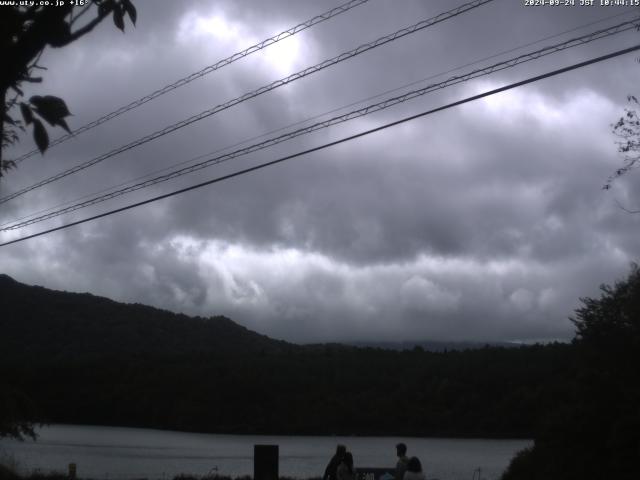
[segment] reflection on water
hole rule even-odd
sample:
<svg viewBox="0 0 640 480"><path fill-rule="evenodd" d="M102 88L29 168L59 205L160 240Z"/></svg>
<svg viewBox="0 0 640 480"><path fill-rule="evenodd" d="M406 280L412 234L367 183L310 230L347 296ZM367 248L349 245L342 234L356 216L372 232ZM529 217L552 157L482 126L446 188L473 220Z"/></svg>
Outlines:
<svg viewBox="0 0 640 480"><path fill-rule="evenodd" d="M483 478L489 480L498 479L514 453L530 444L527 440L434 439L426 438L275 436L227 435L203 434L114 427L56 425L40 429L38 442L0 440L0 451L14 459L24 473L36 470L66 472L69 463L77 463L77 473L80 478L109 479L130 479L135 478L170 479L179 474L205 475L212 472L227 476L253 475L253 445L258 444L279 444L281 476L306 478L322 476L326 464L339 442L345 444L354 456L356 467L389 467L395 464L395 444L402 441L408 445L408 455L420 457L428 478L438 478L442 480L470 480L476 469L481 468Z"/></svg>

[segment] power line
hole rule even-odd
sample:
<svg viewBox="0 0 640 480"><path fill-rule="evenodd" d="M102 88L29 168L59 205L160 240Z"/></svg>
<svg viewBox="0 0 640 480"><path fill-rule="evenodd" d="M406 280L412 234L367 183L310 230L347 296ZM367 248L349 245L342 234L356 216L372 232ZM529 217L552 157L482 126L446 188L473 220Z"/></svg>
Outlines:
<svg viewBox="0 0 640 480"><path fill-rule="evenodd" d="M37 223L99 203L191 173L242 156L261 150L306 134L383 110L434 91L464 82L499 71L507 69L551 54L636 28L635 22L640 18L628 21L550 46L479 69L415 90L367 106L266 140L174 171L151 179L97 196L88 200L1 228L0 231L13 230Z"/></svg>
<svg viewBox="0 0 640 480"><path fill-rule="evenodd" d="M189 164L206 157L268 136L318 119L353 106L361 104L367 101L376 99L388 94L397 92L407 88L444 75L458 71L466 67L476 65L486 61L551 39L560 37L569 33L616 18L636 13L632 8L623 12L603 17L597 20L548 36L526 43L450 69L382 92L359 100L289 124L245 139L235 143L162 168L89 194L74 198L20 217L0 223L0 228L10 224L24 220L46 212L51 212L64 206L74 204L93 195L97 195L161 173L181 165Z"/></svg>
<svg viewBox="0 0 640 480"><path fill-rule="evenodd" d="M382 37L372 42L361 45L347 52L342 53L332 58L298 72L229 101L157 131L88 161L4 197L0 198L1 204L35 189L90 167L107 159L184 127L234 106L255 97L349 59L373 49L449 19L495 0L475 0L465 4Z"/></svg>
<svg viewBox="0 0 640 480"><path fill-rule="evenodd" d="M51 212L67 205L71 205L90 197L116 189L153 176L179 166L192 163L214 154L228 150L288 129L297 126L310 122L353 106L361 104L367 101L376 99L388 94L397 92L407 88L444 75L458 71L466 67L476 65L491 59L552 39L557 38L572 32L619 17L635 13L634 9L629 10L603 17L597 20L548 36L526 43L450 69L379 93L324 112L248 138L227 146L164 167L148 173L102 189L98 191L80 196L14 219L8 220L0 224L0 228L47 212Z"/></svg>
<svg viewBox="0 0 640 480"><path fill-rule="evenodd" d="M117 190L108 193L83 202L0 229L2 231L12 230L43 221L135 191L220 163L269 147L308 133L357 118L374 112L382 110L433 91L453 85L508 68L569 48L635 28L634 21L629 21L601 30L526 54L459 76L395 97L383 101L285 134L199 163L164 175Z"/></svg>
<svg viewBox="0 0 640 480"><path fill-rule="evenodd" d="M370 100L376 99L388 94L397 92L432 79L437 78L486 61L552 39L619 17L635 13L634 8L619 13L613 14L585 24L511 48L474 61L463 64L445 71L422 78L392 89L386 90L374 95L359 100L289 124L245 139L232 144L162 168L89 194L86 194L71 200L64 201L53 206L42 209L35 212L0 223L0 232L4 226L27 219L46 212L50 212L67 205L71 205L84 199L115 189L169 170L174 167L191 163L206 157L250 142L298 126ZM39 151L35 149L32 153ZM78 133L77 129L74 134Z"/></svg>
<svg viewBox="0 0 640 480"><path fill-rule="evenodd" d="M619 17L635 13L633 8L624 12L604 17L582 25L505 50L498 52L494 54L453 68L379 93L307 118L245 139L235 143L162 168L89 194L83 195L74 199L65 201L29 214L0 223L0 228L13 223L28 219L47 212L53 212L61 207L74 204L89 197L113 190L153 176L179 166L192 163L211 155L225 151L291 128L307 123L356 105L379 98L385 95L397 92L407 88L444 75L458 71L466 67L476 65L486 61L551 39L560 37L566 34Z"/></svg>
<svg viewBox="0 0 640 480"><path fill-rule="evenodd" d="M64 201L55 205L0 223L0 231L3 231L2 227L29 219L48 212L53 212L67 205L73 205L80 201L133 183L153 176L179 166L192 163L211 155L228 150L288 129L297 126L310 122L353 106L361 104L367 101L379 98L387 94L394 93L435 78L458 71L466 67L476 65L491 59L552 39L619 17L635 13L634 8L629 10L603 17L597 20L548 36L526 43L450 69L382 92L330 110L248 138L235 143L162 168L134 178L73 199Z"/></svg>
<svg viewBox="0 0 640 480"><path fill-rule="evenodd" d="M273 36L232 55L161 88L143 97L117 109L75 130L70 134L66 134L50 142L49 148L64 142L81 134L169 92L254 53L258 52L267 47L332 18L348 11L369 1L370 0L351 0L343 4ZM13 160L18 163L40 152L37 148Z"/></svg>
<svg viewBox="0 0 640 480"><path fill-rule="evenodd" d="M290 155L229 174L162 195L83 219L0 244L1 247L20 242L101 218L184 193L268 167L340 144L404 123L438 112L509 90L544 79L639 50L640 45L631 47L552 71L460 100L414 115L328 143Z"/></svg>

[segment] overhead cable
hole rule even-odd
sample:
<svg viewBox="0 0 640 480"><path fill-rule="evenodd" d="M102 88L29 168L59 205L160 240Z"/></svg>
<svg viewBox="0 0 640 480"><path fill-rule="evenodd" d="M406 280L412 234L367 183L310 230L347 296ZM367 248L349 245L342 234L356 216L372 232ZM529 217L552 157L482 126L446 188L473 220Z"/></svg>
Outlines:
<svg viewBox="0 0 640 480"><path fill-rule="evenodd" d="M629 53L640 50L640 44L601 56L533 77L479 94L392 122L331 142L248 168L168 193L106 212L23 237L2 243L0 243L0 247L20 242L102 218L194 190L271 166L362 137L435 113L496 94L593 64L597 63Z"/></svg>
<svg viewBox="0 0 640 480"><path fill-rule="evenodd" d="M4 197L0 198L0 204L5 203L10 200L31 191L97 164L109 158L156 139L253 98L339 63L403 37L417 32L471 10L495 0L475 0L465 4L382 37L372 42L362 45L315 65L259 88L234 99L164 128L104 154L55 175Z"/></svg>
<svg viewBox="0 0 640 480"><path fill-rule="evenodd" d="M197 171L242 156L258 151L309 133L380 111L424 95L431 92L510 68L555 53L636 28L636 23L640 18L634 20L625 22L614 26L600 30L500 62L487 67L477 69L462 75L452 77L444 81L426 86L349 112L240 149L202 161L198 163L116 190L89 199L63 208L0 228L0 232L18 229L93 205Z"/></svg>
<svg viewBox="0 0 640 480"><path fill-rule="evenodd" d="M491 55L447 70L376 94L298 121L273 129L214 150L158 169L145 174L82 196L56 204L29 214L0 223L0 228L13 223L28 219L47 212L51 212L65 206L75 204L82 200L126 186L180 166L190 164L214 154L229 150L259 139L299 126L371 100L377 99L389 94L401 91L424 82L458 71L464 68L482 63L491 59L529 47L551 39L557 38L572 32L619 17L635 13L633 9L603 17L597 20L548 36L495 53Z"/></svg>
<svg viewBox="0 0 640 480"><path fill-rule="evenodd" d="M120 108L76 129L72 133L64 135L50 142L49 148L64 142L144 104L158 97L176 89L245 57L246 57L280 41L293 36L311 27L348 11L369 1L370 0L351 0L343 4L273 36L262 41L187 76L182 78ZM18 163L40 152L37 148L13 160Z"/></svg>

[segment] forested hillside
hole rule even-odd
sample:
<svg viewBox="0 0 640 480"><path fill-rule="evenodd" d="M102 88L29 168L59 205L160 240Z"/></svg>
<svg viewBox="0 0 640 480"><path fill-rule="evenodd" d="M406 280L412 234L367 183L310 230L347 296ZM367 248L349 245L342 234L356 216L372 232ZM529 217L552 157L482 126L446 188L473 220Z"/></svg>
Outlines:
<svg viewBox="0 0 640 480"><path fill-rule="evenodd" d="M214 432L337 434L395 434L424 436L529 437L534 434L547 412L569 394L573 375L573 348L563 344L511 348L489 347L466 351L428 352L419 348L403 351L324 345L302 347L269 339L247 330L224 318L192 318L140 305L127 305L91 295L56 292L39 287L29 287L4 277L2 287L4 314L1 323L0 373L7 382L32 399L43 421L138 426Z"/></svg>
<svg viewBox="0 0 640 480"><path fill-rule="evenodd" d="M2 316L0 323L3 354L11 358L29 361L36 357L46 357L48 361L71 361L137 354L166 354L221 353L230 354L249 351L277 351L294 346L253 332L222 316L207 318L187 316L139 304L126 304L86 293L81 294L55 291L41 287L24 285L5 275L0 275L0 289Z"/></svg>

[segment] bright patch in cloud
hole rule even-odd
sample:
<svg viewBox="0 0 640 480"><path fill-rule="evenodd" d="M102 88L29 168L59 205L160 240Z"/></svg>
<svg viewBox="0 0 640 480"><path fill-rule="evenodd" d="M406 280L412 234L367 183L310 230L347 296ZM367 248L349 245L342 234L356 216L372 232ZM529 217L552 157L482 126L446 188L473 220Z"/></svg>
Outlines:
<svg viewBox="0 0 640 480"><path fill-rule="evenodd" d="M550 281L549 272L540 266L518 262L480 262L472 260L448 259L423 255L409 262L356 266L343 263L322 254L291 248L256 249L216 240L203 241L180 235L169 241L158 255L173 257L202 280L204 300L198 313L205 315L216 313L225 314L250 328L269 335L295 341L380 338L403 340L411 337L448 339L456 328L464 329L465 338L482 336L507 338L520 332L520 321L510 324L508 332L498 333L509 322L513 322L513 312L530 314L536 311L554 318L565 318L569 310L557 303L554 291L547 286ZM481 327L480 319L486 319L488 310L501 306L505 319L492 314L492 327ZM519 288L504 295L516 281L532 283L533 288ZM176 301L184 301L184 295L174 293ZM546 291L534 285L545 285Z"/></svg>
<svg viewBox="0 0 640 480"><path fill-rule="evenodd" d="M424 311L432 311L441 312L455 309L458 305L460 295L454 292L449 292L444 288L429 280L419 276L412 276L409 280L404 283L401 290L401 294L404 302L407 307Z"/></svg>
<svg viewBox="0 0 640 480"><path fill-rule="evenodd" d="M182 42L190 42L205 39L209 39L230 44L237 47L241 43L246 43L246 36L242 34L246 30L241 23L231 21L224 14L219 12L208 15L201 15L193 10L184 15L179 25L177 36L178 40Z"/></svg>
<svg viewBox="0 0 640 480"><path fill-rule="evenodd" d="M548 96L529 86L525 86L486 97L480 100L484 112L490 115L492 119L508 123L517 118L521 120L532 119L546 126L573 128L579 127L583 129L588 125L603 118L615 117L616 107L606 98L590 90L582 90L574 92L570 97L562 100ZM502 85L493 82L481 81L468 93L475 95L497 88ZM478 108L471 105L471 108Z"/></svg>
<svg viewBox="0 0 640 480"><path fill-rule="evenodd" d="M290 37L270 46L263 51L263 57L269 66L277 72L283 75L293 73L296 68L300 54L301 46L297 37Z"/></svg>
<svg viewBox="0 0 640 480"><path fill-rule="evenodd" d="M243 23L232 20L222 12L217 12L206 15L191 11L184 15L179 24L177 35L178 41L182 43L196 43L209 42L212 50L218 50L221 44L225 46L225 55L229 55L243 50L265 39L254 36L253 30ZM297 36L291 36L267 47L261 51L251 55L253 59L257 59L261 63L266 64L267 68L282 76L292 73L297 69L301 54L301 42ZM271 30L278 32L285 29L276 29Z"/></svg>

